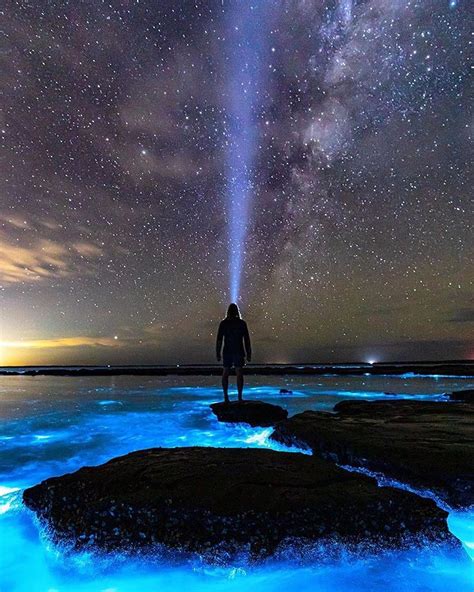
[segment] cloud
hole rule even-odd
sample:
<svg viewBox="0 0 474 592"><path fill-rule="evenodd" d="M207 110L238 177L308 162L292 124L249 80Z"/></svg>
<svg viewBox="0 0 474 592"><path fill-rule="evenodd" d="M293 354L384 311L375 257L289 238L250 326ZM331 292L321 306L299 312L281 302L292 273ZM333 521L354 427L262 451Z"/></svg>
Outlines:
<svg viewBox="0 0 474 592"><path fill-rule="evenodd" d="M4 224L8 224L17 229L21 229L22 230L31 228L28 221L21 217L15 214L0 214L0 220Z"/></svg>
<svg viewBox="0 0 474 592"><path fill-rule="evenodd" d="M0 282L8 284L22 282L30 282L53 277L57 278L69 276L70 272L67 261L67 250L60 245L48 240L40 240L30 247L25 247L10 243L0 239Z"/></svg>
<svg viewBox="0 0 474 592"><path fill-rule="evenodd" d="M223 123L221 119L218 94L219 82L202 86L202 72L206 65L197 47L177 43L166 70L151 67L128 87L127 100L119 105L119 113L123 131L121 138L109 141L106 149L112 151L116 162L121 165L125 173L141 186L156 186L157 181L180 185L191 180L215 176L220 170L221 162ZM196 89L199 89L199 99L196 98Z"/></svg>
<svg viewBox="0 0 474 592"><path fill-rule="evenodd" d="M63 348L90 347L116 347L121 345L120 341L112 337L96 337L76 336L74 337L67 337L44 339L29 340L9 341L0 341L0 347L4 348L19 349L40 349Z"/></svg>
<svg viewBox="0 0 474 592"><path fill-rule="evenodd" d="M96 259L102 255L102 250L92 243L82 242L71 245L61 243L48 239L38 239L29 245L23 245L18 241L12 242L0 236L0 283L5 284L13 284L23 282L35 282L53 278L57 279L80 275L88 271L87 267L77 261L78 256L82 259Z"/></svg>
<svg viewBox="0 0 474 592"><path fill-rule="evenodd" d="M39 219L37 223L49 230L60 230L63 226L57 222L51 219Z"/></svg>
<svg viewBox="0 0 474 592"><path fill-rule="evenodd" d="M103 255L103 249L91 243L83 242L77 242L72 245L73 249L83 257L86 258L94 258L99 257Z"/></svg>

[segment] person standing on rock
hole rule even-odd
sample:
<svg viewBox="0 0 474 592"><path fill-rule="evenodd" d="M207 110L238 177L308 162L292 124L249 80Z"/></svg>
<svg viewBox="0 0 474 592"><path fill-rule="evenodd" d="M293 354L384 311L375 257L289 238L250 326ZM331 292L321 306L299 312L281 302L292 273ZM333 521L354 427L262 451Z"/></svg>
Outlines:
<svg viewBox="0 0 474 592"><path fill-rule="evenodd" d="M216 351L217 361L221 362L221 356L222 344L224 343L222 356L223 364L222 385L225 403L229 403L228 391L229 375L232 367L235 368L237 380L238 400L242 402L243 387L244 383L243 372L245 361L251 362L251 346L249 332L246 322L241 318L239 309L236 303L231 303L228 308L226 318L221 321L219 326L216 343Z"/></svg>

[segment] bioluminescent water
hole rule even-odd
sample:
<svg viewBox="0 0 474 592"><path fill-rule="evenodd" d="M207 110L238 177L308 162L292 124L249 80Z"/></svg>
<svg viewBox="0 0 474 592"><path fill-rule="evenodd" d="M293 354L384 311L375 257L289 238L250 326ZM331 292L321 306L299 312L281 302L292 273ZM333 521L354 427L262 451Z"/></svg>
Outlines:
<svg viewBox="0 0 474 592"><path fill-rule="evenodd" d="M48 477L75 470L84 465L96 465L122 453L154 446L190 446L274 447L268 439L271 429L227 426L216 421L208 406L222 396L215 377L31 377L0 377L0 592L168 592L185 589L201 592L232 592L254 588L260 591L336 592L362 590L377 592L413 591L420 592L472 592L474 585L474 564L469 555L474 550L474 516L470 510L451 512L448 521L450 529L463 543L465 550L444 546L431 546L415 540L411 551L382 552L376 548L357 555L338 545L317 549L302 559L291 549L284 555L260 565L249 565L245 558L228 566L207 565L197 557L186 558L175 555L128 557L118 554L70 553L51 545L32 514L20 504L22 489ZM443 393L462 388L474 388L474 379L363 376L359 377L248 377L247 397L278 403L288 408L291 414L308 409L330 410L340 400L349 398L386 399L385 391L397 397L444 400ZM291 388L293 395L279 395L280 387Z"/></svg>
<svg viewBox="0 0 474 592"><path fill-rule="evenodd" d="M253 190L253 168L257 150L258 137L257 136L259 108L261 104L266 71L264 66L265 56L268 51L268 23L270 3L266 0L253 3L235 2L228 8L227 53L228 68L226 74L228 88L226 153L228 244L230 291L230 299L236 303L240 295L240 286L245 253L245 247L251 209L251 201Z"/></svg>

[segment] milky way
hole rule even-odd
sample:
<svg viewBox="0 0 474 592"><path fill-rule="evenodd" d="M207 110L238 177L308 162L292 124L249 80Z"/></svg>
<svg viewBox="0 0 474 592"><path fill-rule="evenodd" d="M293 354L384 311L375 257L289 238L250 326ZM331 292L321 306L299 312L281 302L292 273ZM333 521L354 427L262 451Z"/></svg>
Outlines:
<svg viewBox="0 0 474 592"><path fill-rule="evenodd" d="M214 332L229 300L229 225L233 225L228 203L230 80L240 49L229 53L229 40L239 44L232 14L254 13L250 29L265 33L258 98L252 105L252 131L256 145L251 176L251 211L246 229L240 303L253 337L256 362L473 358L473 206L469 170L472 117L469 102L470 13L468 1L334 0L285 0L270 2L264 12L259 3L225 0L193 1L36 2L5 3L2 12L2 71L0 243L1 325L0 364L55 363L179 363L212 361Z"/></svg>

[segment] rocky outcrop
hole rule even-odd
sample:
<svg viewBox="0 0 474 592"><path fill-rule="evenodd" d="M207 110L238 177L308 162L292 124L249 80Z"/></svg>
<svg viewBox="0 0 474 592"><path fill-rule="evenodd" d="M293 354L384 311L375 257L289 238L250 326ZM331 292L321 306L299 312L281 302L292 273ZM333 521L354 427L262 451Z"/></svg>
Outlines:
<svg viewBox="0 0 474 592"><path fill-rule="evenodd" d="M286 419L288 415L287 411L279 406L260 401L250 400L245 400L241 402L235 401L227 403L223 402L215 403L210 406L213 412L217 417L219 421L227 423L246 423L254 427L266 427L275 425L278 422Z"/></svg>
<svg viewBox="0 0 474 592"><path fill-rule="evenodd" d="M257 449L196 448L152 449L132 453L96 467L85 467L74 473L47 480L24 491L24 503L40 517L56 542L70 543L74 549L91 548L130 551L164 546L168 548L197 552L213 560L229 558L244 550L254 558L264 557L290 545L297 550L300 544L328 541L342 541L346 545L380 544L385 547L403 546L417 540L454 541L447 529L446 514L430 500L418 498L409 493L389 488L379 488L372 479L345 471L317 457Z"/></svg>
<svg viewBox="0 0 474 592"><path fill-rule="evenodd" d="M295 375L374 375L399 375L409 373L424 375L474 376L474 363L470 361L452 362L406 363L393 364L365 363L341 364L266 364L262 365L252 364L246 367L244 372L248 375L276 375L280 376ZM32 376L41 375L64 376L102 376L125 375L148 376L183 375L187 376L204 375L219 376L222 372L222 365L208 365L188 366L184 365L162 366L101 366L65 367L61 366L37 367L16 367L0 368L0 375L25 375Z"/></svg>
<svg viewBox="0 0 474 592"><path fill-rule="evenodd" d="M277 425L271 437L280 443L310 447L316 454L339 463L368 468L416 487L431 490L452 507L465 507L474 503L474 406L469 404L414 401L344 401L337 404L333 413L307 411L296 415Z"/></svg>
<svg viewBox="0 0 474 592"><path fill-rule="evenodd" d="M463 402L474 403L474 389L467 389L465 390L455 391L449 394L449 398L454 401L459 401Z"/></svg>

